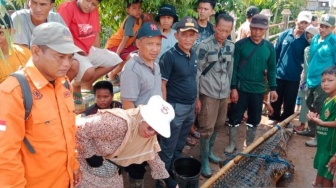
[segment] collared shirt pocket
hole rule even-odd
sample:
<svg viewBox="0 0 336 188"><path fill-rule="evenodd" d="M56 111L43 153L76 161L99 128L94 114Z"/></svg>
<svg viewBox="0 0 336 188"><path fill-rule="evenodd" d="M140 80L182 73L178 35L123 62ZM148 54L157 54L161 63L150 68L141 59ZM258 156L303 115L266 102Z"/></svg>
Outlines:
<svg viewBox="0 0 336 188"><path fill-rule="evenodd" d="M32 130L32 137L36 140L47 140L52 138L58 135L62 130L61 121L59 116L55 113L51 112L46 109L45 111L32 111L32 116L33 124L31 128Z"/></svg>

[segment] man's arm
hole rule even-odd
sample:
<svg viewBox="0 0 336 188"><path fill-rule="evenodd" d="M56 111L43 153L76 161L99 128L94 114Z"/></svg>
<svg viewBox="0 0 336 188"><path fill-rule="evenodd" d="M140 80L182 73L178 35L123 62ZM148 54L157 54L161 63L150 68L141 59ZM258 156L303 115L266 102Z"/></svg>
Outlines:
<svg viewBox="0 0 336 188"><path fill-rule="evenodd" d="M230 63L227 67L227 70L229 82L231 84L232 77L234 64L234 54L233 55L232 53L232 58ZM233 44L233 50L232 48L233 54L235 50L235 48L234 50L235 46Z"/></svg>
<svg viewBox="0 0 336 188"><path fill-rule="evenodd" d="M119 56L120 55L122 51L126 46L126 44L130 38L134 36L133 29L135 20L132 16L128 16L125 21L123 26L124 31L124 35L121 41L121 43L120 43L116 52Z"/></svg>
<svg viewBox="0 0 336 188"><path fill-rule="evenodd" d="M156 152L155 157L153 160L148 160L147 162L151 169L151 174L153 179L165 179L169 177L169 174L165 168L165 164L160 158L158 154Z"/></svg>
<svg viewBox="0 0 336 188"><path fill-rule="evenodd" d="M269 43L270 52L270 56L267 63L267 74L268 84L270 88L271 91L275 91L276 89L276 55L275 51L272 45L270 44ZM267 45L269 44L264 44Z"/></svg>
<svg viewBox="0 0 336 188"><path fill-rule="evenodd" d="M271 52L270 56L267 63L267 74L268 84L271 91L270 92L270 102L274 102L277 100L278 96L276 92L276 85L277 87L276 80L276 58L275 51L273 45L269 44Z"/></svg>
<svg viewBox="0 0 336 188"><path fill-rule="evenodd" d="M25 170L22 160L21 152L22 142L25 135L25 126L23 101L22 96L21 89L17 87L11 91L11 89L17 82L14 77L9 77L10 81L8 80L4 81L0 86L0 102L1 106L0 111L0 174L0 187L26 187Z"/></svg>
<svg viewBox="0 0 336 188"><path fill-rule="evenodd" d="M122 51L125 47L127 40L128 42L129 36L123 36L123 37L120 44L119 44L118 48L116 52L119 56L120 55Z"/></svg>
<svg viewBox="0 0 336 188"><path fill-rule="evenodd" d="M202 72L203 72L207 65L208 67L211 62L208 62L207 59L208 59L207 57L209 49L208 49L206 44L202 42L201 42L197 45L195 53L197 54L197 73L196 77L197 89L197 98L199 98L200 87L200 83L199 80L201 77Z"/></svg>
<svg viewBox="0 0 336 188"><path fill-rule="evenodd" d="M96 37L95 41L93 45L94 46L98 48L100 48L100 39L99 32Z"/></svg>
<svg viewBox="0 0 336 188"><path fill-rule="evenodd" d="M167 84L167 80L162 80L161 88L162 92L162 97L165 101L166 100L167 94L167 89L166 88Z"/></svg>
<svg viewBox="0 0 336 188"><path fill-rule="evenodd" d="M283 31L282 34L281 32L276 43L274 47L275 49L276 55L275 59L276 57L276 63L277 63L279 58L280 58L281 51L282 49L282 45L284 38L285 35Z"/></svg>
<svg viewBox="0 0 336 188"><path fill-rule="evenodd" d="M121 72L120 83L120 89L122 104L123 109L135 108L136 107L134 103L138 98L140 91L140 79L137 74L137 73L131 70L124 70Z"/></svg>
<svg viewBox="0 0 336 188"><path fill-rule="evenodd" d="M162 86L161 84L162 92L162 96L164 100L167 100L167 83L169 79L170 75L171 72L174 64L174 62L171 57L170 50L167 51L167 52L162 55L159 62L160 70L162 78Z"/></svg>
<svg viewBox="0 0 336 188"><path fill-rule="evenodd" d="M239 42L235 43L234 57L233 60L233 67L231 79L231 92L230 94L231 102L236 103L238 100L238 96L237 87L238 83L237 78L237 74L239 66L239 62L241 57L240 56L240 49Z"/></svg>
<svg viewBox="0 0 336 188"><path fill-rule="evenodd" d="M122 100L122 108L125 109L135 108L134 101L124 100Z"/></svg>

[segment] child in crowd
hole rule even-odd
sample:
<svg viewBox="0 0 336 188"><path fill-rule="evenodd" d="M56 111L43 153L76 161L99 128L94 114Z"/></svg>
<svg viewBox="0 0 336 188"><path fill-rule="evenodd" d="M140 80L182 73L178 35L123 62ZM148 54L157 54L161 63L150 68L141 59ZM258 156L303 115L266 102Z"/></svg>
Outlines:
<svg viewBox="0 0 336 188"><path fill-rule="evenodd" d="M176 33L176 29L172 29L173 22L174 23L178 21L178 16L177 16L175 7L171 5L167 4L163 4L160 8L156 17L155 16L155 21L159 23L159 28L160 26L161 33L167 37L165 40L162 40L161 49L160 53L157 59L158 61L162 55L171 48L177 43L177 41L174 35Z"/></svg>
<svg viewBox="0 0 336 188"><path fill-rule="evenodd" d="M99 4L102 0L70 0L62 3L57 10L70 30L74 40L75 45L81 48L87 55L83 55L75 53L73 58L79 62L79 69L77 74L72 83L74 92L73 95L75 104L81 104L83 100L82 98L81 89L92 90L92 86L95 81L102 76L107 74L118 64L122 62L122 59L117 54L106 49L100 49L100 39L99 35L100 31L100 25L98 8Z"/></svg>
<svg viewBox="0 0 336 188"><path fill-rule="evenodd" d="M122 108L121 102L117 101L113 101L113 95L114 97L113 90L113 86L111 82L107 81L100 81L96 83L95 83L93 87L94 97L95 95L95 101L96 103L86 109L85 113L84 111L85 116L86 116L97 113L98 109L107 109L118 108Z"/></svg>
<svg viewBox="0 0 336 188"><path fill-rule="evenodd" d="M317 125L317 135L316 133L317 141L317 148L316 153L314 159L314 168L317 169L317 174L315 182L313 184L314 187L333 187L333 176L328 170L327 164L336 152L336 144L334 141L336 138L336 66L332 66L323 71L322 75L322 79L321 86L323 91L329 95L327 99L325 100L320 114L312 112L308 113L307 117L309 121L314 121Z"/></svg>
<svg viewBox="0 0 336 188"><path fill-rule="evenodd" d="M120 81L117 79L117 74L121 71L124 65L130 57L130 53L131 53L137 50L137 48L135 45L135 41L137 33L141 26L143 22L142 13L142 7L141 9L142 0L132 0L127 2L126 11L128 15L116 33L109 38L105 46L108 50L116 52L121 58L124 61L116 67L109 75L109 79L112 80L112 84L116 84Z"/></svg>

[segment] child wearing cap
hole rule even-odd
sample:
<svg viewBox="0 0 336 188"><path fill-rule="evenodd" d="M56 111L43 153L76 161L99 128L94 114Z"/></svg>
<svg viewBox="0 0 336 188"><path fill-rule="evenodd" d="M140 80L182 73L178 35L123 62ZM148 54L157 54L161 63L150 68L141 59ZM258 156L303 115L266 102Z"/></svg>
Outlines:
<svg viewBox="0 0 336 188"><path fill-rule="evenodd" d="M155 21L159 23L159 26L162 33L164 35L168 38L164 40L162 40L161 49L160 53L157 59L159 60L163 53L167 51L175 45L177 41L174 35L176 33L176 29L172 29L173 22L174 23L178 21L178 16L176 15L176 11L174 6L167 4L163 4L160 8L158 13L156 17L155 16Z"/></svg>
<svg viewBox="0 0 336 188"><path fill-rule="evenodd" d="M95 104L94 104L86 109L84 113L86 116L97 113L98 109L104 109L121 108L122 106L121 102L117 101L113 101L113 86L111 82L107 81L100 81L96 83L95 83L93 87L93 90L95 98Z"/></svg>
<svg viewBox="0 0 336 188"><path fill-rule="evenodd" d="M151 169L151 174L153 179L162 179L170 177L164 165L157 153L161 150L157 138L157 133L165 137L170 137L170 122L175 116L173 107L159 96L156 95L151 97L146 105L140 105L139 107L126 110L120 109L114 109L102 110L93 115L78 119L76 123L77 127L76 137L78 149L78 158L82 172L82 180L81 187L100 187L104 188L111 187L124 187L122 175L118 171L119 166L126 167L132 164L140 164L146 161ZM131 187L140 187L133 185L132 183Z"/></svg>
<svg viewBox="0 0 336 188"><path fill-rule="evenodd" d="M4 81L9 75L18 70L19 70L19 68L24 66L31 56L31 54L30 50L20 45L12 44L11 40L15 31L13 27L12 19L6 12L0 20L0 47L2 54L1 53L0 64L0 83Z"/></svg>
<svg viewBox="0 0 336 188"><path fill-rule="evenodd" d="M77 53L73 56L79 63L79 69L77 74L72 83L74 90L73 94L75 104L82 104L82 99L81 88L92 91L92 85L97 79L111 71L115 66L122 62L122 60L117 54L106 49L100 49L100 39L99 35L100 31L100 26L98 9L98 5L103 0L73 0L71 1L62 3L58 8L58 12L62 17L69 28L74 38L75 44L83 50L87 55L82 55Z"/></svg>
<svg viewBox="0 0 336 188"><path fill-rule="evenodd" d="M105 46L106 49L116 52L121 58L124 61L114 69L109 75L109 79L115 84L119 82L116 78L117 75L122 69L127 60L130 58L130 54L138 49L134 43L136 38L137 33L143 22L141 4L142 6L142 0L127 0L126 11L128 15L116 33L111 36L108 40Z"/></svg>

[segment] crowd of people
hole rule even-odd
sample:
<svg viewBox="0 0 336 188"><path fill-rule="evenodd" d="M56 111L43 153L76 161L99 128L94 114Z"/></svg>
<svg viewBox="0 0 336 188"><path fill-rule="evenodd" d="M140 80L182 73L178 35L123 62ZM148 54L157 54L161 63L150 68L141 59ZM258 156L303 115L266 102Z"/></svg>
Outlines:
<svg viewBox="0 0 336 188"><path fill-rule="evenodd" d="M125 187L120 169L127 171L130 186L136 188L144 187L144 178L147 164L150 168L152 177L157 180L156 187L177 187L173 172L173 162L182 156L182 151L186 144L195 145L194 137L200 139L201 175L207 178L212 176L211 163L220 163L222 159L214 154L214 147L219 130L227 123L229 130L229 144L223 149L223 153L234 153L237 147L238 127L243 120L247 124L245 147L254 141L263 111L263 105L268 109L269 119L274 123L282 121L294 113L296 104L301 104L300 125L294 128L298 135L315 137L306 142L307 146L317 147L313 166L318 171L313 186L318 187L332 187L336 166L336 145L333 141L336 136L336 54L335 17L329 14L322 15L319 20L308 11L301 11L297 16L294 27L281 32L275 44L263 38L269 27L269 17L259 13L258 7L251 6L246 9L246 20L238 30L237 42L231 41L231 34L234 28L234 18L225 12L215 13L216 0L197 0L197 20L190 16L179 18L173 5L163 3L154 19L144 20L141 0L126 1L127 16L116 33L112 34L102 49L100 42L99 0L73 0L63 3L53 12L54 0L28 0L28 9L19 10L10 15L4 14L0 22L0 47L2 52L0 68L0 139L0 187L102 187ZM83 103L82 90L94 94L96 103L86 109L82 117L76 117L74 105ZM120 85L120 101L113 100L113 85ZM21 79L10 75L14 72L21 75ZM106 75L108 80L96 81ZM210 20L214 14L214 23Z"/></svg>

